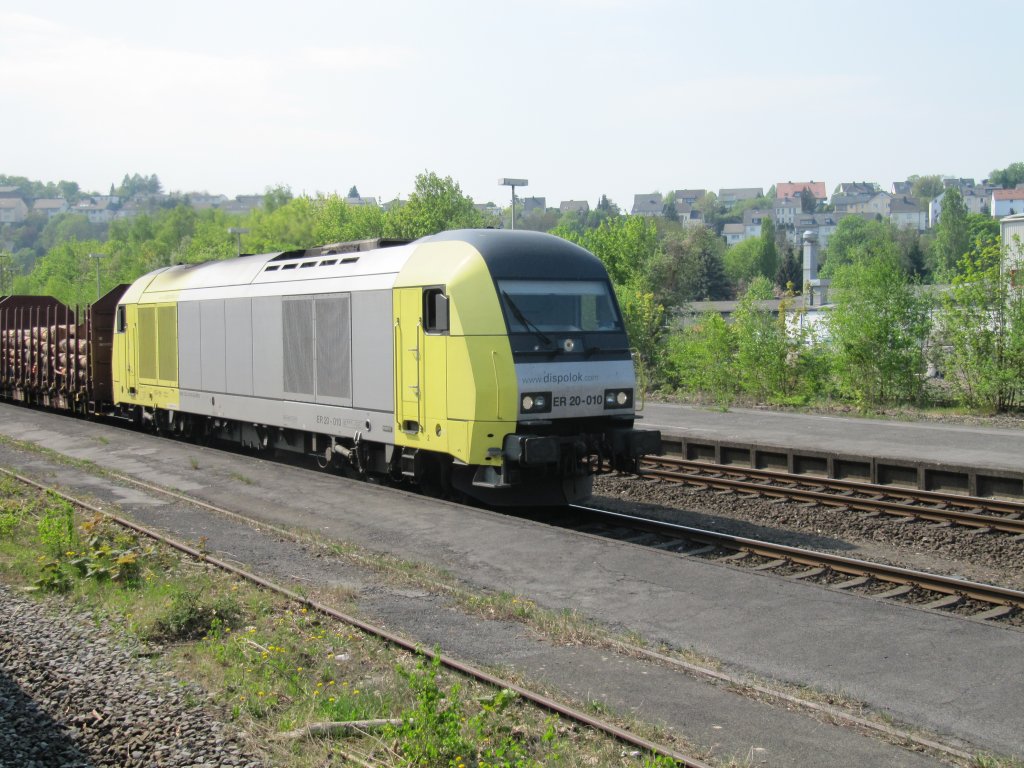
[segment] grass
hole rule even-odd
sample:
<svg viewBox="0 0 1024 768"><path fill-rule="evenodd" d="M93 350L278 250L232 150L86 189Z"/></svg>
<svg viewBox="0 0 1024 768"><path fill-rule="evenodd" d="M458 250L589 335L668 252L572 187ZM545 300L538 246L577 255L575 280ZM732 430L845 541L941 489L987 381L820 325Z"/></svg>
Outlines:
<svg viewBox="0 0 1024 768"><path fill-rule="evenodd" d="M304 532L284 532L323 548L362 566L371 568L393 583L410 584L451 598L467 612L489 619L518 621L535 629L557 643L605 647L621 653L645 656L646 642L634 632L620 638L574 611L549 611L522 597L511 593L481 594L468 591L448 572L428 564L414 563L383 555L368 553L356 546L320 540ZM807 701L827 703L854 714L885 723L885 718L866 711L862 705L837 696L768 682L766 685ZM212 588L204 587L202 593L209 601L180 595L176 598L169 592L158 601L167 611L174 607L184 613L211 611L214 616L225 613L224 606L210 605ZM719 662L690 651L658 647L656 653L705 668L718 669ZM979 756L977 764L1002 768L1024 768L1003 758ZM144 637L154 621L137 618L132 624L133 632ZM0 535L14 516L5 506L0 509ZM650 728L645 735L655 741L670 742L673 738ZM771 702L775 699L740 687L737 692L749 697ZM626 722L620 717L618 723L639 733L645 730L644 724ZM8 497L7 489L19 485L8 480L0 489L4 491L0 498ZM352 600L353 594L340 594L335 597L343 601ZM196 566L186 564L178 567L185 571L195 571ZM181 662L185 670L196 661L191 658ZM194 585L195 573L187 573L187 582ZM246 713L241 710L234 715L241 719ZM233 714L239 703L233 702L231 706ZM580 702L581 708L586 708L591 702ZM131 611L122 610L119 616L126 616ZM38 503L29 501L26 505L31 508Z"/></svg>
<svg viewBox="0 0 1024 768"><path fill-rule="evenodd" d="M355 757L381 766L508 766L513 767L610 765L667 766L672 762L624 752L620 743L537 710L509 691L497 691L451 674L423 656L394 649L380 641L156 545L141 541L100 517L83 517L61 500L27 489L16 481L0 477L0 580L43 596L55 595L89 612L94 622L107 620L147 647L176 677L209 691L220 715L250 735L249 747L271 764L288 768L304 768ZM280 738L311 723L395 719L399 722L384 729L344 737ZM517 597L502 595L478 608L515 614L533 609Z"/></svg>

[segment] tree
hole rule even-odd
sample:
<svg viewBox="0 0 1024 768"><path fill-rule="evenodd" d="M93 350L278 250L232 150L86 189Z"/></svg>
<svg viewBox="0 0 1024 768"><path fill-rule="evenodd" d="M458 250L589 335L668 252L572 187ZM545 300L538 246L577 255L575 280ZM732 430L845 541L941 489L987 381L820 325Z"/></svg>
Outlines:
<svg viewBox="0 0 1024 768"><path fill-rule="evenodd" d="M968 252L970 242L967 219L968 212L961 193L957 187L950 187L943 196L940 216L936 229L931 255L931 265L933 273L940 279L949 279L956 271L956 267L961 258Z"/></svg>
<svg viewBox="0 0 1024 768"><path fill-rule="evenodd" d="M348 198L359 198L360 196L359 192L356 185L353 185L348 192L346 196Z"/></svg>
<svg viewBox="0 0 1024 768"><path fill-rule="evenodd" d="M832 277L840 267L857 261L884 256L896 256L898 252L895 240L893 227L889 223L866 219L852 214L841 219L829 240L821 273L822 277Z"/></svg>
<svg viewBox="0 0 1024 768"><path fill-rule="evenodd" d="M780 291L792 290L797 293L802 292L802 263L797 259L792 246L787 245L784 256L780 263L775 275L775 284Z"/></svg>
<svg viewBox="0 0 1024 768"><path fill-rule="evenodd" d="M1014 188L1023 183L1024 183L1024 162L1014 162L1005 168L1000 170L993 170L990 174L989 179L990 183L999 185L1004 188Z"/></svg>
<svg viewBox="0 0 1024 768"><path fill-rule="evenodd" d="M778 255L776 245L776 231L773 220L766 216L762 219L760 240L762 245L760 260L760 274L769 279L773 278L778 268Z"/></svg>
<svg viewBox="0 0 1024 768"><path fill-rule="evenodd" d="M263 199L263 208L266 213L272 213L279 208L285 205L294 198L290 186L282 185L277 185L272 187L266 187Z"/></svg>
<svg viewBox="0 0 1024 768"><path fill-rule="evenodd" d="M0 249L0 296L9 295L11 292L10 287L13 283L14 277L14 258L12 253L6 250Z"/></svg>
<svg viewBox="0 0 1024 768"><path fill-rule="evenodd" d="M923 176L913 175L906 180L911 183L911 193L922 207L927 207L929 202L943 193L944 189L942 179L940 175L927 175Z"/></svg>
<svg viewBox="0 0 1024 768"><path fill-rule="evenodd" d="M812 191L809 187L805 187L800 191L801 211L803 213L813 213L817 207L817 199Z"/></svg>
<svg viewBox="0 0 1024 768"><path fill-rule="evenodd" d="M596 230L589 230L579 233L557 227L552 233L578 244L595 254L604 264L612 281L617 287L631 284L645 291L652 291L649 269L658 249L656 225L647 217L635 216L625 216L605 220Z"/></svg>
<svg viewBox="0 0 1024 768"><path fill-rule="evenodd" d="M662 211L665 218L671 221L678 222L679 218L678 211L675 204L675 192L668 192L664 198L663 211Z"/></svg>
<svg viewBox="0 0 1024 768"><path fill-rule="evenodd" d="M735 371L736 346L733 333L719 312L709 311L701 316L697 321L667 339L663 372L668 386L679 391L710 398L725 406L734 399L737 389L737 379Z"/></svg>
<svg viewBox="0 0 1024 768"><path fill-rule="evenodd" d="M385 220L384 236L402 239L414 239L452 229L481 227L483 223L482 217L475 209L472 198L463 194L460 186L450 176L443 179L433 172L425 171L416 177L415 188L405 205L390 210Z"/></svg>
<svg viewBox="0 0 1024 768"><path fill-rule="evenodd" d="M991 412L1006 410L1020 404L1024 379L1024 296L1019 287L1013 286L1009 275L1000 269L1000 247L996 241L979 252L965 255L949 292L943 295L937 321L939 343L934 346L936 363L962 405Z"/></svg>
<svg viewBox="0 0 1024 768"><path fill-rule="evenodd" d="M835 305L828 315L827 324L832 343L836 383L841 393L851 398L862 408L892 403L917 401L921 396L924 367L923 346L930 330L928 297L918 295L893 254L870 255L841 266L835 272L831 288L831 298Z"/></svg>
<svg viewBox="0 0 1024 768"><path fill-rule="evenodd" d="M725 247L723 241L706 227L698 226L686 230L681 237L677 236L665 241L651 268L651 283L658 300L670 307L678 307L692 300L721 300L731 297L731 287L725 273L722 257Z"/></svg>
<svg viewBox="0 0 1024 768"><path fill-rule="evenodd" d="M772 283L762 276L757 276L740 301L735 314L732 328L736 346L736 371L740 386L746 393L760 400L767 400L788 394L792 387L792 373L789 362L790 344L784 315L773 316L772 312L762 307L759 302L772 297Z"/></svg>
<svg viewBox="0 0 1024 768"><path fill-rule="evenodd" d="M732 284L742 291L757 275L761 274L762 254L763 245L759 238L748 238L726 249L723 259L725 272Z"/></svg>
<svg viewBox="0 0 1024 768"><path fill-rule="evenodd" d="M725 208L719 201L717 195L713 192L709 191L696 200L693 207L701 213L705 226L709 227L714 230L716 234L721 234L721 230L722 226L720 220L721 215L725 212Z"/></svg>

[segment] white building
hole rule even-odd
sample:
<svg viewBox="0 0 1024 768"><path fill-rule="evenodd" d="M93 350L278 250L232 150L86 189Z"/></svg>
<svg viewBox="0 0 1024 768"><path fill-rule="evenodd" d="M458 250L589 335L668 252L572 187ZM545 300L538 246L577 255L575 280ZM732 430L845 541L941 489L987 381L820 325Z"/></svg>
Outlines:
<svg viewBox="0 0 1024 768"><path fill-rule="evenodd" d="M997 189L992 192L991 203L991 211L994 218L1001 219L1004 217L1024 213L1024 188L1019 187L1015 189Z"/></svg>
<svg viewBox="0 0 1024 768"><path fill-rule="evenodd" d="M1004 217L1000 222L1000 234L1004 249L1004 269L1008 269L1013 278L1015 285L1019 285L1021 281L1017 279L1018 272L1024 265L1024 212Z"/></svg>

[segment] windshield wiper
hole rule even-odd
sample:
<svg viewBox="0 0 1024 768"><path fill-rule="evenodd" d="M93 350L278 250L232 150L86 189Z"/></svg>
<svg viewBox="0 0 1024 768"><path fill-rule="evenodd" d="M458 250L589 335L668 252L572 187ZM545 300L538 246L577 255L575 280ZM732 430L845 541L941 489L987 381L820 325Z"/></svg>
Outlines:
<svg viewBox="0 0 1024 768"><path fill-rule="evenodd" d="M510 309L517 320L526 328L536 335L536 337L549 347L553 347L553 343L550 338L546 335L535 325L530 321L512 299L508 292L503 290L501 293Z"/></svg>

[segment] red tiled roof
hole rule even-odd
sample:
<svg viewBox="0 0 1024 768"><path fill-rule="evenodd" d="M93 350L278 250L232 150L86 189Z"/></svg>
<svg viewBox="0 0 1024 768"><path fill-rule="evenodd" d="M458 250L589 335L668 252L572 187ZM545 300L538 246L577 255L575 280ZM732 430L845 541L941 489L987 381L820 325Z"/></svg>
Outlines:
<svg viewBox="0 0 1024 768"><path fill-rule="evenodd" d="M828 197L824 182L812 182L782 183L776 183L776 197L779 199L787 197L798 197L805 188L809 188L816 199L824 200Z"/></svg>
<svg viewBox="0 0 1024 768"><path fill-rule="evenodd" d="M999 189L993 191L993 200L1024 200L1024 189L1018 188L1016 189Z"/></svg>

